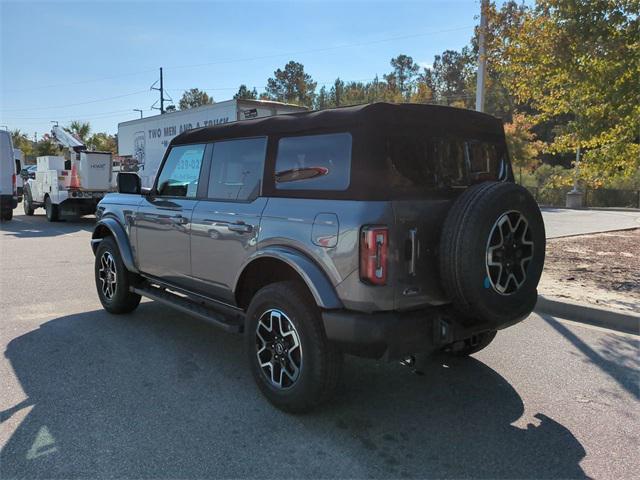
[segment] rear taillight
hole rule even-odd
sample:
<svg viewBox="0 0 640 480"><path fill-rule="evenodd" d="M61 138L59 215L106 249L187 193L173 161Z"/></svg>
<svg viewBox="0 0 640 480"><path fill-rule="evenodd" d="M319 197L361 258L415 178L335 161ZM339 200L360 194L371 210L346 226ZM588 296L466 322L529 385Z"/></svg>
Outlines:
<svg viewBox="0 0 640 480"><path fill-rule="evenodd" d="M371 226L373 227L365 227L361 230L360 247L360 277L363 282L375 285L385 285L387 279L388 235L388 231L387 227Z"/></svg>
<svg viewBox="0 0 640 480"><path fill-rule="evenodd" d="M16 174L12 174L12 186L14 195L17 195L17 181Z"/></svg>

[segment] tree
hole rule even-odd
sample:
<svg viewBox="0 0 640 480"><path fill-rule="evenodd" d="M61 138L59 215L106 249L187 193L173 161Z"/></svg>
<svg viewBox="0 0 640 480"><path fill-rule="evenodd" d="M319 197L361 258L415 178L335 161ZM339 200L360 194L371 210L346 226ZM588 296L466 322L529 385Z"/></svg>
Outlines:
<svg viewBox="0 0 640 480"><path fill-rule="evenodd" d="M35 151L37 156L60 155L60 149L56 141L48 134L44 134L41 140L36 143Z"/></svg>
<svg viewBox="0 0 640 480"><path fill-rule="evenodd" d="M101 132L100 132L96 133L89 138L87 142L87 146L92 150L110 152L117 155L117 145L116 136Z"/></svg>
<svg viewBox="0 0 640 480"><path fill-rule="evenodd" d="M258 93L257 95L257 91L255 87L251 90L248 89L246 85L242 84L239 88L238 92L234 95L233 99L257 99Z"/></svg>
<svg viewBox="0 0 640 480"><path fill-rule="evenodd" d="M451 50L446 50L440 55L436 55L432 66L424 69L423 73L419 76L419 81L425 84L432 93L433 98L436 102L448 105L453 105L468 106L465 101L469 96L466 90L469 67L468 69L469 62L468 51L465 47L462 52Z"/></svg>
<svg viewBox="0 0 640 480"><path fill-rule="evenodd" d="M584 153L580 172L595 186L611 175L632 176L640 167L640 59L638 3L624 0L587 0L583 1L539 0L534 11L525 18L513 41L505 50L505 69L508 73L509 87L519 102L529 104L535 111L534 120L539 123L564 119L548 149L555 152L575 152L579 146Z"/></svg>
<svg viewBox="0 0 640 480"><path fill-rule="evenodd" d="M404 54L401 54L396 57L391 59L390 63L393 68L393 72L384 76L385 80L390 84L395 84L402 96L407 100L409 100L413 86L413 82L419 71L419 66L414 61L412 57Z"/></svg>
<svg viewBox="0 0 640 480"><path fill-rule="evenodd" d="M184 92L179 102L179 110L185 110L197 107L214 103L213 99L205 92L200 90L196 88L193 88Z"/></svg>
<svg viewBox="0 0 640 480"><path fill-rule="evenodd" d="M522 174L523 170L530 172L540 163L538 157L543 147L542 142L538 140L532 131L533 123L530 118L521 113L517 113L513 115L512 122L504 125L505 135L513 167L518 171L521 184Z"/></svg>
<svg viewBox="0 0 640 480"><path fill-rule="evenodd" d="M290 61L285 65L284 70L278 69L274 72L274 76L268 79L265 91L267 98L277 101L297 104L311 107L314 101L316 85L311 76L304 71L304 66L300 63L294 61Z"/></svg>
<svg viewBox="0 0 640 480"><path fill-rule="evenodd" d="M177 110L175 106L176 105L170 104L165 108L165 112L167 113L174 112Z"/></svg>
<svg viewBox="0 0 640 480"><path fill-rule="evenodd" d="M33 151L33 144L28 138L26 134L21 132L19 129L16 129L11 132L13 147L21 150L25 156L31 155Z"/></svg>
<svg viewBox="0 0 640 480"><path fill-rule="evenodd" d="M90 123L86 122L76 121L72 121L68 127L64 127L64 130L72 134L81 141L86 144L89 135L91 131Z"/></svg>

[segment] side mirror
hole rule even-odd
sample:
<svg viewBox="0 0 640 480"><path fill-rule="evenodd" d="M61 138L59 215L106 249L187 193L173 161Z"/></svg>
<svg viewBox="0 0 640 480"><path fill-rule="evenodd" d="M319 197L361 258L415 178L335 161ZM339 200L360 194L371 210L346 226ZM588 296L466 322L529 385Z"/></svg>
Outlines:
<svg viewBox="0 0 640 480"><path fill-rule="evenodd" d="M117 177L118 191L119 193L132 194L141 194L141 181L139 176L135 173L119 172Z"/></svg>

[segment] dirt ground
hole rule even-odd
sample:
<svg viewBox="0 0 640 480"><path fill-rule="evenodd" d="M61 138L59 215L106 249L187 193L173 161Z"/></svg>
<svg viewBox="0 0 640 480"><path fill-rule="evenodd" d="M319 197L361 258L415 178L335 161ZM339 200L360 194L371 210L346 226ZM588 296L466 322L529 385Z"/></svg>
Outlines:
<svg viewBox="0 0 640 480"><path fill-rule="evenodd" d="M563 298L574 301L624 311L640 312L640 229L553 239L547 241L545 268L539 287L539 294L550 297Z"/></svg>

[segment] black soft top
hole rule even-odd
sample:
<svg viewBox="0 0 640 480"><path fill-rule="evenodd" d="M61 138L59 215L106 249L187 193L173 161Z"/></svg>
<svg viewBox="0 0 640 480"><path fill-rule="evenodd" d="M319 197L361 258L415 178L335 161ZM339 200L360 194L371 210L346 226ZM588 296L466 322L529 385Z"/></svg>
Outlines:
<svg viewBox="0 0 640 480"><path fill-rule="evenodd" d="M208 142L222 139L274 135L299 134L309 132L351 130L364 128L373 136L377 138L381 128L389 135L406 133L407 127L428 129L430 135L447 136L462 136L469 138L499 140L503 138L502 121L490 115L470 110L436 105L373 103L318 111L284 114L205 127L189 130L175 137L171 144L178 145Z"/></svg>
<svg viewBox="0 0 640 480"><path fill-rule="evenodd" d="M374 103L362 105L329 109L319 111L285 114L194 129L181 133L172 140L171 146L213 142L230 139L269 136L262 192L265 196L369 200L385 200L391 197L384 185L390 176L387 154L387 144L393 137L444 138L484 141L504 145L504 132L501 120L489 115L469 110L435 105ZM274 174L279 137L324 133L350 133L352 138L351 176L348 189L343 191L303 190L278 190L275 185Z"/></svg>

